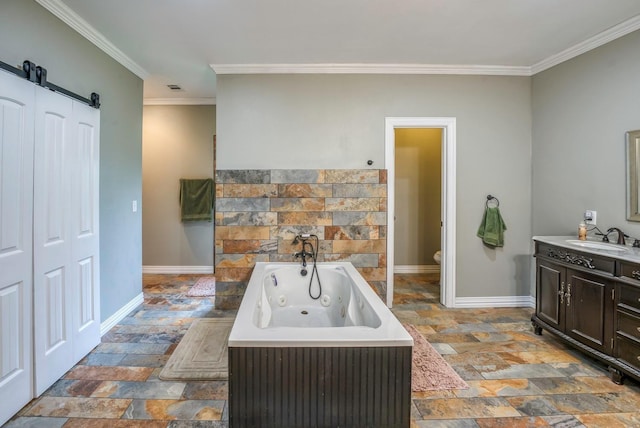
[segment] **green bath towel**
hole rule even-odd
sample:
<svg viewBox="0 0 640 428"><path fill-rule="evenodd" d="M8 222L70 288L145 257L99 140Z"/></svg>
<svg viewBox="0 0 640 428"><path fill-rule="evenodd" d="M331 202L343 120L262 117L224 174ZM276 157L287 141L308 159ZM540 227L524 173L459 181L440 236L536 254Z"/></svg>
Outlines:
<svg viewBox="0 0 640 428"><path fill-rule="evenodd" d="M491 247L500 247L504 246L504 232L507 228L503 220L498 207L486 207L480 226L477 232L477 236L481 238L484 244Z"/></svg>
<svg viewBox="0 0 640 428"><path fill-rule="evenodd" d="M212 221L212 212L214 200L214 190L213 179L180 179L180 194L181 216L182 222L193 221Z"/></svg>

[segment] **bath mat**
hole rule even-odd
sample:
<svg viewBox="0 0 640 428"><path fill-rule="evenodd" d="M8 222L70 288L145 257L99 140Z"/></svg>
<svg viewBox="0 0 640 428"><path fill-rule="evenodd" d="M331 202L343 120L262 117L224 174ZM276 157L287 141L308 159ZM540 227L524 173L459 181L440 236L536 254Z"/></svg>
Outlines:
<svg viewBox="0 0 640 428"><path fill-rule="evenodd" d="M467 384L440 355L433 347L419 332L413 325L404 324L405 329L413 337L414 343L412 358L412 392L419 392L433 390L466 389L470 388Z"/></svg>
<svg viewBox="0 0 640 428"><path fill-rule="evenodd" d="M200 277L187 293L186 295L189 297L198 297L215 296L215 277L211 276L205 277Z"/></svg>
<svg viewBox="0 0 640 428"><path fill-rule="evenodd" d="M159 375L161 380L228 380L228 339L234 320L229 318L219 319L196 319L181 340Z"/></svg>

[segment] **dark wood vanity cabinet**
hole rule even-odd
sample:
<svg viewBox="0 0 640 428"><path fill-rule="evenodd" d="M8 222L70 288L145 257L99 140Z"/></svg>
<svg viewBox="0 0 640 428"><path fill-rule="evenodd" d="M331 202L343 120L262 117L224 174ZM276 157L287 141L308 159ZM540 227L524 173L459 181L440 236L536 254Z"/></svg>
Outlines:
<svg viewBox="0 0 640 428"><path fill-rule="evenodd" d="M581 343L602 352L611 352L613 348L612 334L613 282L597 275L567 267L561 264L538 258L537 263L537 279L536 316L551 326Z"/></svg>
<svg viewBox="0 0 640 428"><path fill-rule="evenodd" d="M532 321L536 334L541 334L543 329L551 332L575 347L608 364L613 381L620 384L625 374L640 380L640 265L611 257L577 251L536 241L536 306Z"/></svg>

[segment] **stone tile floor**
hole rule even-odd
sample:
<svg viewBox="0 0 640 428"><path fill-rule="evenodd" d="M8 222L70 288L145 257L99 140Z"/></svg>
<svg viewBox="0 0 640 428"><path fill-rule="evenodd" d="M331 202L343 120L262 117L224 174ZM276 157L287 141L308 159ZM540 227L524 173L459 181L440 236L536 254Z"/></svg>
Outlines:
<svg viewBox="0 0 640 428"><path fill-rule="evenodd" d="M432 274L396 275L396 294L393 311L402 322L413 324L469 384L468 390L438 391L412 394L412 427L625 427L640 426L640 384L629 380L622 386L609 381L605 367L573 350L544 332L542 336L533 335L529 320L531 308L447 309L439 305L438 277ZM227 427L227 382L166 382L158 379L158 373L194 319L204 317L235 317L235 310L215 310L213 298L190 298L184 296L197 275L144 275L144 303L102 337L102 343L43 394L20 411L6 427L81 427L85 428L162 427Z"/></svg>

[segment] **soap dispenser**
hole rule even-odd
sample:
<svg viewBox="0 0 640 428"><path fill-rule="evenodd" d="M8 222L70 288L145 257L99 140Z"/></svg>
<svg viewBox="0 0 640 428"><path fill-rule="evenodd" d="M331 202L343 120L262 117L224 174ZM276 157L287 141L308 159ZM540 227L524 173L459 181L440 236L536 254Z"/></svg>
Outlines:
<svg viewBox="0 0 640 428"><path fill-rule="evenodd" d="M587 238L587 228L585 223L580 223L578 227L578 239L581 240L586 240Z"/></svg>

